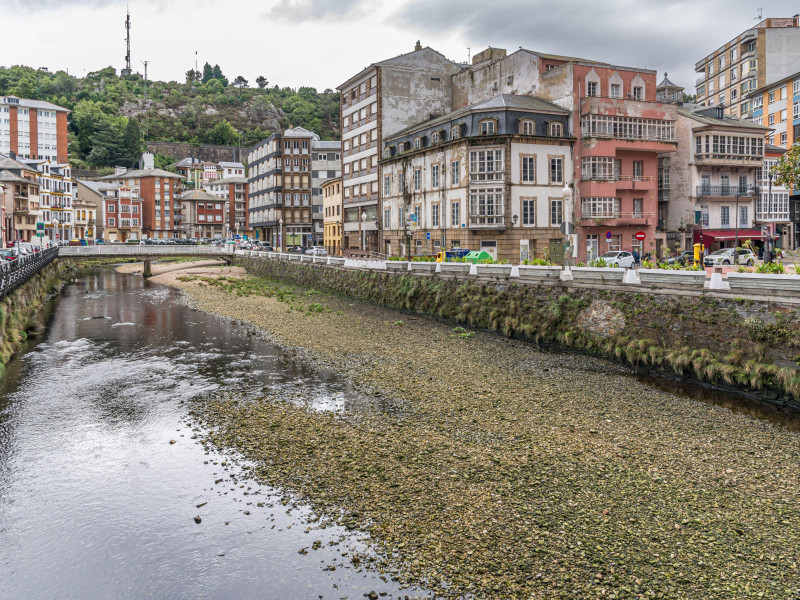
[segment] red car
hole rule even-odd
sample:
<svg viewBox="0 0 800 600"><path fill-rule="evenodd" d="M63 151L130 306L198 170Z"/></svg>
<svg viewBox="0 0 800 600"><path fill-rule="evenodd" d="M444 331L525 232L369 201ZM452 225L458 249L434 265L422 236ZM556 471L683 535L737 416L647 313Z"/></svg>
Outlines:
<svg viewBox="0 0 800 600"><path fill-rule="evenodd" d="M9 261L13 261L19 258L20 254L17 248L8 248L0 250L0 258Z"/></svg>

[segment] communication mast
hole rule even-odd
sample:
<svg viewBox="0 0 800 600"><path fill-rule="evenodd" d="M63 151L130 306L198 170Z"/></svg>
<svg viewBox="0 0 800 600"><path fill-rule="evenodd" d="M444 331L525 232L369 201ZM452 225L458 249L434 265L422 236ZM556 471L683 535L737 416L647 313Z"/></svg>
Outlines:
<svg viewBox="0 0 800 600"><path fill-rule="evenodd" d="M122 71L122 77L130 77L131 73L132 73L130 55L130 14L128 9L125 23L126 35L126 54L125 58L126 62L126 67Z"/></svg>

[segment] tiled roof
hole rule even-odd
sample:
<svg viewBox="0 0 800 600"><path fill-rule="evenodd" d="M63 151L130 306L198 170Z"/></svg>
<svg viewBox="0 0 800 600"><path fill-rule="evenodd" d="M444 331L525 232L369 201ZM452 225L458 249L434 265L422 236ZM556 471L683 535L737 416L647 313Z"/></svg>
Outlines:
<svg viewBox="0 0 800 600"><path fill-rule="evenodd" d="M38 182L28 180L13 173L9 171L5 170L0 170L0 181L4 182L13 183L25 183L33 185L39 186Z"/></svg>
<svg viewBox="0 0 800 600"><path fill-rule="evenodd" d="M692 104L687 104L678 107L678 113L695 120L710 125L723 125L747 128L765 132L771 128L756 124L751 121L738 118L726 114L721 118L712 115L715 110L714 106L709 107Z"/></svg>
<svg viewBox="0 0 800 600"><path fill-rule="evenodd" d="M45 109L60 112L71 112L67 109L45 101L19 98L18 97L9 95L10 96L0 96L0 104L5 104L11 106L19 106L25 108ZM15 98L19 100L19 103L8 103L6 98Z"/></svg>
<svg viewBox="0 0 800 600"><path fill-rule="evenodd" d="M195 201L195 200L200 201L212 201L221 202L223 199L213 195L203 190L196 190L192 190L184 191L182 195L182 200Z"/></svg>
<svg viewBox="0 0 800 600"><path fill-rule="evenodd" d="M107 176L99 177L96 181L137 178L150 177L159 177L166 178L183 179L182 175L170 172L160 169L155 168L153 169L144 169L130 170L120 174L112 174Z"/></svg>

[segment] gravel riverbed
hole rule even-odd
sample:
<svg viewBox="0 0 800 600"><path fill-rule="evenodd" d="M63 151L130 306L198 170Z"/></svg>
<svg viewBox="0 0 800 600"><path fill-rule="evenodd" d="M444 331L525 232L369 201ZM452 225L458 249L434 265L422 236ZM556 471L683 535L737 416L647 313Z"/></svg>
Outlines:
<svg viewBox="0 0 800 600"><path fill-rule="evenodd" d="M370 534L384 557L371 566L401 581L420 583L442 598L637 598L698 599L762 598L796 600L800 597L800 435L781 426L656 389L636 379L628 369L610 361L546 351L490 333L467 331L438 321L247 276L237 267L198 268L166 273L152 280L180 287L195 306L253 326L261 334L324 368L335 368L374 399L370 407L337 413L311 410L299 402L235 396L203 406L201 419L211 431L205 442L235 449L256 464L255 477L304 497L319 514Z"/></svg>

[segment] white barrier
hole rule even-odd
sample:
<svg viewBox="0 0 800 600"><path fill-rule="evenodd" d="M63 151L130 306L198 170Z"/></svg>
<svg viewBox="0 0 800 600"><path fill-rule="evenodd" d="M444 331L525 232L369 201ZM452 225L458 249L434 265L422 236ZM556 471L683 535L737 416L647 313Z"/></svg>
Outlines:
<svg viewBox="0 0 800 600"><path fill-rule="evenodd" d="M155 257L162 256L220 256L229 255L233 252L226 247L179 245L164 245L114 244L102 244L94 246L59 246L59 257L98 257L131 256Z"/></svg>

